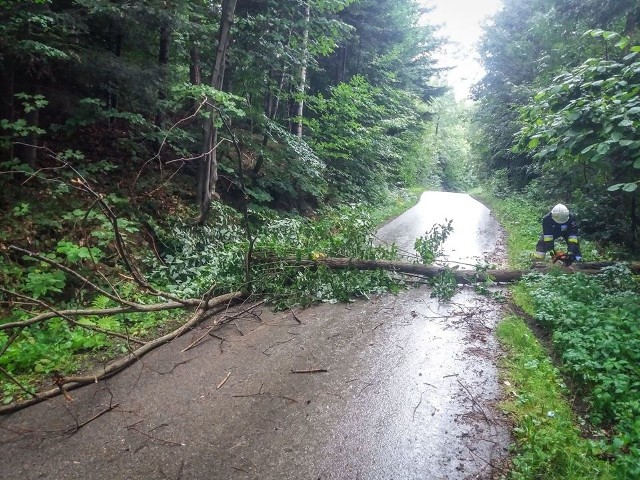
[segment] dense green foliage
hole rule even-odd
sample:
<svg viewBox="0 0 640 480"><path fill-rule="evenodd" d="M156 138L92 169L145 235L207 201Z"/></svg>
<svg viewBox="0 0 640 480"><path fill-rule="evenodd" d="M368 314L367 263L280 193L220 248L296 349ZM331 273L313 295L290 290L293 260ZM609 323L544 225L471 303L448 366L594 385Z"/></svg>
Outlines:
<svg viewBox="0 0 640 480"><path fill-rule="evenodd" d="M481 48L487 75L476 87L476 96L480 100L477 119L481 134L476 141L480 170L488 180L499 172L504 192L520 192L526 189L548 208L558 202L566 203L580 215L584 232L603 243L621 243L633 247L638 239L638 198L637 182L640 174L637 158L637 93L640 83L637 73L637 50L640 10L636 1L607 1L604 9L600 2L565 0L536 0L529 2L506 0L503 9L486 28Z"/></svg>
<svg viewBox="0 0 640 480"><path fill-rule="evenodd" d="M623 266L605 268L602 274L594 276L575 275L571 276L547 276L543 278L532 276L524 282L531 296L536 320L553 330L552 339L554 349L559 353L564 371L584 391L583 398L589 405L588 419L595 425L604 428L603 439L593 444L601 453L610 455L616 459L615 466L621 478L636 478L640 475L640 373L637 368L640 363L640 327L637 322L640 312L640 306L637 301L640 290L640 281Z"/></svg>
<svg viewBox="0 0 640 480"><path fill-rule="evenodd" d="M414 155L423 145L429 120L429 102L444 90L429 85L437 70L432 55L439 45L417 1L313 0L308 2L260 0L236 4L220 85L210 85L219 52L216 44L224 13L217 2L163 2L53 1L4 3L0 7L2 40L0 47L0 168L7 170L17 163L36 168L52 165L48 153L57 155L69 148L82 154L82 159L69 160L77 169L109 159L115 168L112 174L125 176L132 195L164 187L180 177L189 182L203 175L203 126L214 116L217 181L211 188L225 199L235 201L246 194L252 203L302 211L324 203L382 198L389 187L412 186L433 175L431 159Z"/></svg>
<svg viewBox="0 0 640 480"><path fill-rule="evenodd" d="M569 392L558 370L550 360L547 353L523 321L517 317L511 316L504 319L498 327L497 334L507 353L503 363L503 380L508 397L500 405L515 418L516 425L513 431L517 446L507 479L527 480L540 478L549 479L603 480L617 478L612 474L610 465L592 455L589 442L582 437L575 423L573 411L565 399Z"/></svg>
<svg viewBox="0 0 640 480"><path fill-rule="evenodd" d="M149 253L144 258L144 270L152 286L184 298L198 298L206 294L213 295L241 289L258 297L265 298L278 308L289 308L318 301L328 302L347 301L373 293L399 290L403 281L385 272L346 270L335 273L325 268L297 267L288 264L287 259L312 259L324 256L341 256L370 259L393 258L396 253L393 248L373 247L372 240L376 223L373 219L407 206L414 198L410 194L387 199L393 208L382 208L376 212L359 204L336 210L326 210L316 220L264 210L250 212L251 227L254 234L254 255L262 259L253 263L250 271L251 285L246 284L245 260L247 247L242 214L217 202L211 212L217 227L195 226L178 219L157 230L163 253L161 259ZM16 301L6 304L0 324L25 321L33 317L31 304L59 311L74 308L107 309L119 306L123 302L156 303L162 300L141 292L121 265L113 262L113 233L105 216L99 212L76 209L63 217L58 227L66 229L75 241L40 241L38 245L42 259L0 252L0 276L2 293L16 292ZM8 330L0 330L0 368L9 375L1 375L2 402L8 403L26 395L43 378L55 373L69 375L94 363L128 352L136 339L144 340L180 322L181 315L174 310L142 313L89 314L71 317L61 315L47 321ZM50 260L90 278L118 300L96 291L80 279L44 260ZM138 230L131 221L120 219L118 223L127 242L131 244L140 239ZM30 207L26 203L12 214L19 219ZM30 212L37 215L54 214L46 207ZM133 339L113 338L114 332ZM101 276L91 275L98 268ZM112 197L116 203L124 200Z"/></svg>
<svg viewBox="0 0 640 480"><path fill-rule="evenodd" d="M510 349L506 374L518 396L507 402L507 409L514 414L517 424L515 431L519 443L514 460L513 478L556 478L548 468L555 464L563 474L558 478L636 478L639 461L638 394L640 384L636 343L640 342L640 332L637 327L639 282L624 265L618 264L593 277L581 274L568 275L560 270L548 275L532 274L513 289L513 298L551 337L552 356L559 360L557 373L535 342L535 336L517 319L508 320L500 329L502 340ZM485 199L507 230L510 264L525 269L530 263L535 239L540 232L539 207L523 198L499 198L493 195L485 195ZM579 426L592 437L589 441L578 438L572 423L570 407L561 401L560 395L578 399ZM581 248L587 260L601 260L603 255L592 242L582 242ZM570 380L572 392L553 386L560 383L558 373ZM611 468L594 460L596 456L611 460ZM548 411L554 411L553 417L546 416Z"/></svg>

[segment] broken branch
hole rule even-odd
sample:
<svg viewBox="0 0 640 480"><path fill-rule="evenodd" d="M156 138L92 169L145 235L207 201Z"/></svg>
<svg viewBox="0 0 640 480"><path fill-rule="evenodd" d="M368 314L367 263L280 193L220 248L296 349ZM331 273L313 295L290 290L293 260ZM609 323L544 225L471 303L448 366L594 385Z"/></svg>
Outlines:
<svg viewBox="0 0 640 480"><path fill-rule="evenodd" d="M177 329L159 338L149 342L131 352L126 356L111 363L93 374L84 376L73 376L65 377L61 387L68 391L92 383L96 383L117 373L154 349L182 335L200 322L210 308L222 305L242 297L241 291L232 293L213 298L206 302L202 302L193 315L187 322ZM11 413L56 396L60 394L60 388L56 388L37 393L33 398L0 407L0 415Z"/></svg>
<svg viewBox="0 0 640 480"><path fill-rule="evenodd" d="M312 373L323 373L328 372L328 370L324 368L317 368L313 369L299 370L291 369L291 373L301 374Z"/></svg>

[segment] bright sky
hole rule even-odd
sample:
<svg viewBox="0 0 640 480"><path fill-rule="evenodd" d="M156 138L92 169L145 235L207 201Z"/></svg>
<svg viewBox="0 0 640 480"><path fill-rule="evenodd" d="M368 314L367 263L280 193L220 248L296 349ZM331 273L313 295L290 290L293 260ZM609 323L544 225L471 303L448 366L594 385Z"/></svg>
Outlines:
<svg viewBox="0 0 640 480"><path fill-rule="evenodd" d="M427 19L430 24L441 25L441 35L447 36L453 44L449 46L438 56L441 66L454 67L447 75L447 82L453 87L456 99L461 100L469 96L470 87L483 77L483 71L477 59L478 55L474 48L482 33L481 24L485 19L497 11L502 4L502 0L420 0L427 6L435 7L435 10L428 14Z"/></svg>

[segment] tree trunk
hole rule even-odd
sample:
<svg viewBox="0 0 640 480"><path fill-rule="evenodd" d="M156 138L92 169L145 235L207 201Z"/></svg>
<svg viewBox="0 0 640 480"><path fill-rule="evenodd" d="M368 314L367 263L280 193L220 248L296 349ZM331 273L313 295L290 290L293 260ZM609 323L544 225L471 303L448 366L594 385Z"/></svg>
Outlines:
<svg viewBox="0 0 640 480"><path fill-rule="evenodd" d="M443 267L406 262L383 260L361 260L345 258L328 258L313 260L297 260L292 258L283 260L291 265L310 266L323 265L332 269L387 270L427 277L435 277L447 271L461 284L471 284L484 281L488 277L493 281L499 283L510 283L520 280L523 275L534 272L546 273L550 271L559 269L567 273L574 273L579 272L587 274L599 274L601 268L612 265L612 262L596 262L575 264L570 268L552 266L525 270L489 270L485 271L469 270L448 270ZM636 274L640 274L640 263L632 263L629 268ZM270 262L278 259L270 258Z"/></svg>
<svg viewBox="0 0 640 480"><path fill-rule="evenodd" d="M6 58L4 64L3 68L0 68L0 118L5 119L11 122L15 122L14 95L14 64L12 58ZM13 142L8 142L7 148L2 150L0 153L0 160L5 161L11 160L14 156L14 149Z"/></svg>
<svg viewBox="0 0 640 480"><path fill-rule="evenodd" d="M22 146L22 160L35 170L36 168L37 155L39 142L39 138L38 133L30 132L25 139L25 145ZM39 127L40 119L40 109L37 108L25 114L25 118L28 125L32 127Z"/></svg>
<svg viewBox="0 0 640 480"><path fill-rule="evenodd" d="M626 19L625 26L624 35L631 37L633 41L638 31L638 27L640 22L640 4L635 9L627 14Z"/></svg>
<svg viewBox="0 0 640 480"><path fill-rule="evenodd" d="M348 50L348 44L338 47L337 54L337 59L334 71L334 85L338 85L345 81L346 71L347 54Z"/></svg>
<svg viewBox="0 0 640 480"><path fill-rule="evenodd" d="M191 46L190 51L190 66L189 70L190 78L190 83L194 85L201 85L201 75L200 54L198 46L194 42Z"/></svg>
<svg viewBox="0 0 640 480"><path fill-rule="evenodd" d="M162 101L167 98L167 74L169 59L169 48L171 33L171 28L168 21L164 21L164 22L160 29L159 40L158 65L159 65L159 79L158 100ZM164 112L162 106L158 104L155 125L161 128L164 120Z"/></svg>
<svg viewBox="0 0 640 480"><path fill-rule="evenodd" d="M301 138L303 125L302 124L304 109L304 97L306 89L307 76L308 56L309 29L310 17L310 3L306 1L305 8L305 25L303 33L303 42L302 46L303 50L303 56L300 71L300 82L298 90L299 99L296 114L296 135Z"/></svg>
<svg viewBox="0 0 640 480"><path fill-rule="evenodd" d="M109 51L113 53L117 57L121 56L123 37L122 29L116 19L111 19L109 26ZM117 109L118 105L117 88L115 83L110 77L106 86L107 106L108 109ZM110 125L113 119L109 118L109 123Z"/></svg>
<svg viewBox="0 0 640 480"><path fill-rule="evenodd" d="M207 218L212 200L220 197L216 192L217 172L217 141L218 133L214 123L215 109L211 106L206 109L208 114L204 124L201 152L198 175L197 196L199 211L198 224L204 223ZM221 90L224 76L225 61L236 4L238 0L224 0L222 4L222 13L219 31L218 45L214 67L211 77L210 85L217 90Z"/></svg>

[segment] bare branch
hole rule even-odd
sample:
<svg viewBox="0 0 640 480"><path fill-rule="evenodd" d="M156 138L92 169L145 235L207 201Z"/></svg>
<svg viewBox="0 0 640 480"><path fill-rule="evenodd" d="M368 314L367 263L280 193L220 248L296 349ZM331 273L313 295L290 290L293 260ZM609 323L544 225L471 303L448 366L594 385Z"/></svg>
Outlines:
<svg viewBox="0 0 640 480"><path fill-rule="evenodd" d="M187 322L177 329L159 338L145 344L126 356L107 365L98 371L86 376L66 376L61 384L63 390L68 391L92 383L96 383L117 373L136 361L140 358L156 348L177 338L202 321L209 309L225 305L244 296L240 291L213 298L207 301L201 301L196 311ZM37 394L33 398L0 407L0 415L14 412L61 394L61 388L57 387Z"/></svg>

